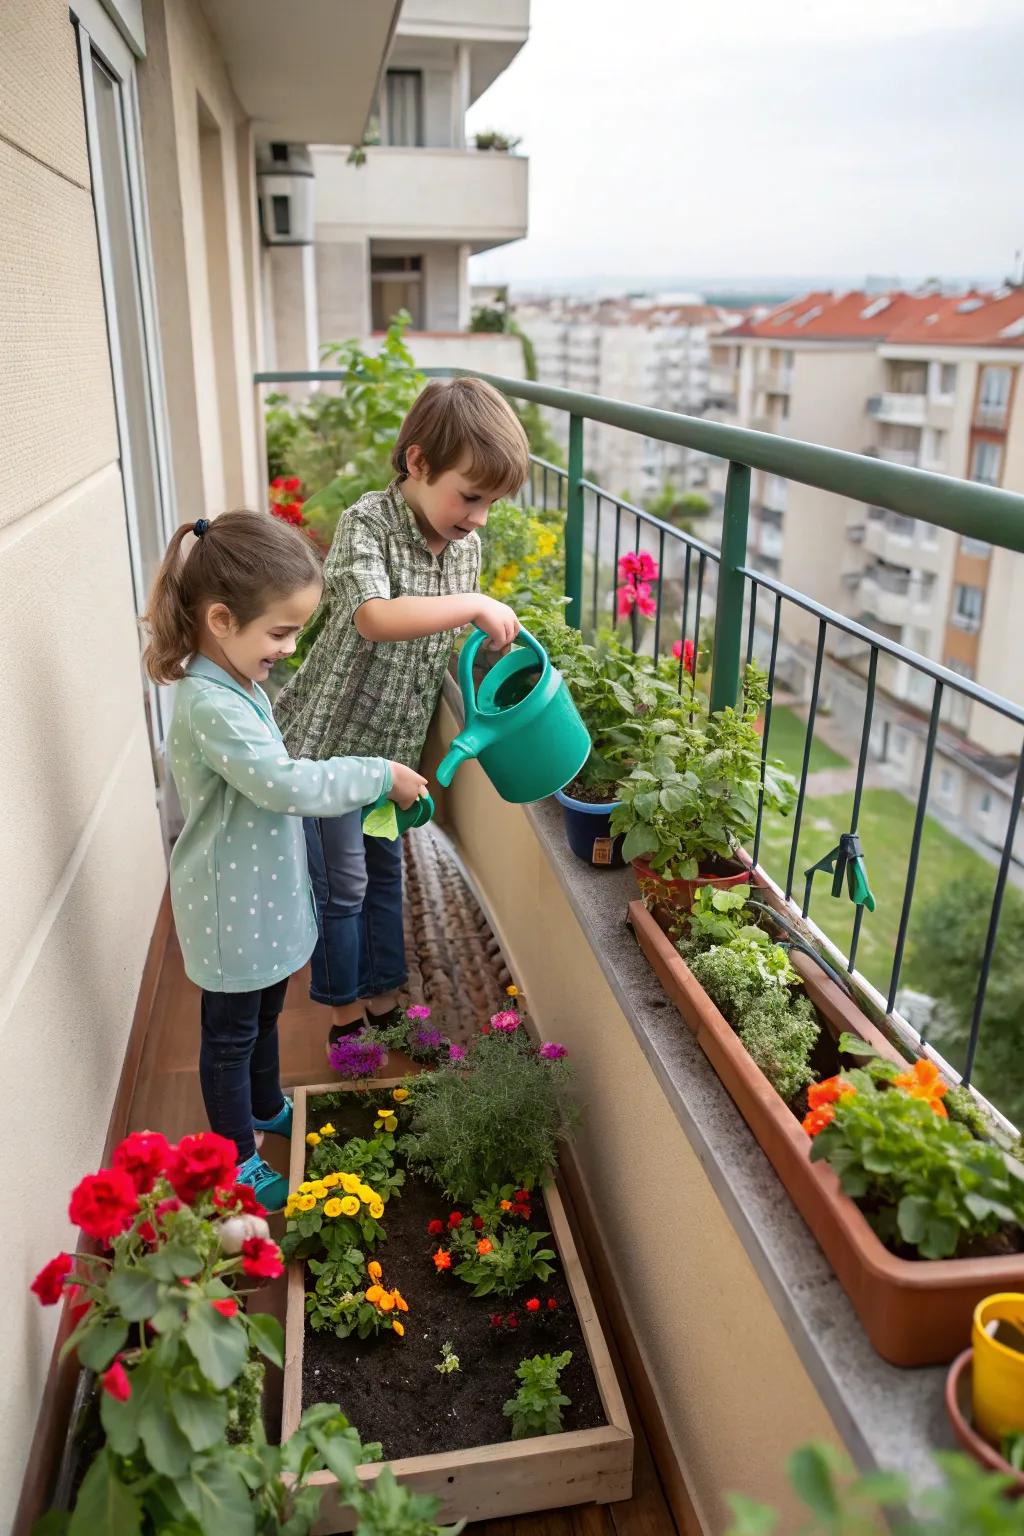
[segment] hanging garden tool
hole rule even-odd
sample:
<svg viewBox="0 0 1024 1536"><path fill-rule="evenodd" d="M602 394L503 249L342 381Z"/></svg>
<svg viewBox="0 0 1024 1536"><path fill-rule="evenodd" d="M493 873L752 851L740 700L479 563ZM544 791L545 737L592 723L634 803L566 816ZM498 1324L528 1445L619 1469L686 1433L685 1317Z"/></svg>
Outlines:
<svg viewBox="0 0 1024 1536"><path fill-rule="evenodd" d="M831 895L838 898L841 894L845 875L849 898L856 905L873 912L876 906L875 899L869 885L865 860L859 835L853 831L842 835L838 846L804 872L806 877L804 911L809 910L812 885L815 874L820 871L833 874Z"/></svg>

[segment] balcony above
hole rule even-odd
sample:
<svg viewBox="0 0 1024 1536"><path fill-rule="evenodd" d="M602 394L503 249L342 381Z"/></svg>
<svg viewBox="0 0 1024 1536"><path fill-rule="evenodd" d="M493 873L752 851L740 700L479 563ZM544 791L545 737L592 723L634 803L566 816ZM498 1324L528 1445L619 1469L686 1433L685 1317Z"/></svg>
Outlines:
<svg viewBox="0 0 1024 1536"><path fill-rule="evenodd" d="M994 431L1004 431L1007 425L1008 413L1008 407L1007 403L997 404L990 404L983 401L978 404L974 413L974 425L978 428Z"/></svg>
<svg viewBox="0 0 1024 1536"><path fill-rule="evenodd" d="M873 513L879 512L880 516L871 516L864 528L862 539L866 552L891 565L901 566L929 572L936 572L942 559L942 546L935 530L895 513L886 513L879 509L872 509Z"/></svg>
<svg viewBox="0 0 1024 1536"><path fill-rule="evenodd" d="M923 426L925 422L927 402L925 394L909 394L889 392L869 398L867 414L880 421L904 425Z"/></svg>
<svg viewBox="0 0 1024 1536"><path fill-rule="evenodd" d="M404 0L396 33L397 48L392 62L401 63L402 42L407 39L421 57L437 52L439 59L452 43L470 45L468 105L477 100L508 66L527 40L529 34L530 0Z"/></svg>
<svg viewBox="0 0 1024 1536"><path fill-rule="evenodd" d="M347 152L330 148L314 153L317 182L317 226L362 233L375 239L436 240L469 245L475 253L525 237L527 228L528 161L522 157L502 152L396 146L368 148L364 166L347 164Z"/></svg>
<svg viewBox="0 0 1024 1536"><path fill-rule="evenodd" d="M271 0L204 0L203 9L226 66L235 93L261 139L338 144L359 142L368 118L400 5L399 0L299 0L288 7Z"/></svg>
<svg viewBox="0 0 1024 1536"><path fill-rule="evenodd" d="M756 378L756 388L771 394L788 394L792 387L792 374L790 369L769 368L758 371Z"/></svg>
<svg viewBox="0 0 1024 1536"><path fill-rule="evenodd" d="M859 588L860 601L864 611L885 623L898 628L910 623L927 608L925 589L920 580L909 571L880 567L864 571Z"/></svg>

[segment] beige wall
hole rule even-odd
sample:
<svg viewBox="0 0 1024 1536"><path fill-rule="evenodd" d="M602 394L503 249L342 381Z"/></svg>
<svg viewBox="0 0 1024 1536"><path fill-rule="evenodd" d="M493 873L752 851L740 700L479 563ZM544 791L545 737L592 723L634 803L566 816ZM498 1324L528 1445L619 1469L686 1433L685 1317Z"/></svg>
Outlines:
<svg viewBox="0 0 1024 1536"><path fill-rule="evenodd" d="M0 1049L5 1069L5 1109L0 1124L0 1221L6 1242L0 1334L6 1410L0 1441L0 1528L10 1528L53 1340L57 1314L40 1308L26 1288L42 1263L77 1240L65 1217L69 1189L101 1156L143 963L165 876L143 707L122 490L74 33L61 0L6 0L0 11L0 175L5 213L0 223L0 330L5 342L0 384L0 467L7 490L0 513L0 644L4 660L0 690L0 797L5 807L0 833L4 920L0 928Z"/></svg>
<svg viewBox="0 0 1024 1536"><path fill-rule="evenodd" d="M709 1536L719 1536L730 1524L723 1494L733 1490L769 1500L783 1509L782 1531L794 1529L795 1508L786 1484L784 1461L794 1446L814 1437L837 1444L837 1434L705 1174L652 1073L522 809L500 801L476 763L462 766L443 803L446 823L483 895L502 947L544 1036L569 1046L586 1117L576 1146L590 1198L702 1524ZM442 705L441 733L447 742L455 732L454 720Z"/></svg>

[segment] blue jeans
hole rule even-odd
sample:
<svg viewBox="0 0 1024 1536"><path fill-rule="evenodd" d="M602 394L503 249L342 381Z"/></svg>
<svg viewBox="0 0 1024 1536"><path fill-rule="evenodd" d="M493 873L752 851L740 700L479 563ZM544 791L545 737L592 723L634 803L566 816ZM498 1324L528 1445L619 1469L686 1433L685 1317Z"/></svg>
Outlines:
<svg viewBox="0 0 1024 1536"><path fill-rule="evenodd" d="M337 1007L384 994L403 985L407 978L403 927L401 838L394 841L363 835L360 811L337 817L308 819L304 822L310 875L316 905L319 936L312 958L310 996L314 1001Z"/></svg>
<svg viewBox="0 0 1024 1536"><path fill-rule="evenodd" d="M236 1143L240 1164L256 1153L253 1119L272 1119L282 1107L284 1096L280 1085L277 1022L283 1008L288 978L263 989L244 993L202 992L199 1071L204 1101L211 1129Z"/></svg>

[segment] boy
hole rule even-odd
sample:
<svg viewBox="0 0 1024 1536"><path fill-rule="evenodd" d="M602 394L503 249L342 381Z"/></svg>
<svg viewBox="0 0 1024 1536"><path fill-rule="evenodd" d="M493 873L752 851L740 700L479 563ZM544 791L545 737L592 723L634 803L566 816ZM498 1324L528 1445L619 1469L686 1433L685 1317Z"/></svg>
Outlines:
<svg viewBox="0 0 1024 1536"><path fill-rule="evenodd" d="M474 623L487 633L492 650L509 646L520 626L511 607L479 594L480 535L493 501L518 491L528 473L528 443L512 409L492 387L476 379L432 380L419 397L402 424L392 457L397 477L385 491L367 493L341 517L324 568L324 622L304 665L279 696L275 712L292 755L318 759L351 753L378 755L415 767L418 763L450 656L454 632ZM311 998L332 1008L328 1045L364 1022L363 1001L371 1023L394 1018L398 991L406 979L402 905L401 842L363 837L359 814L306 821L305 827L310 871L321 931L312 960Z"/></svg>

